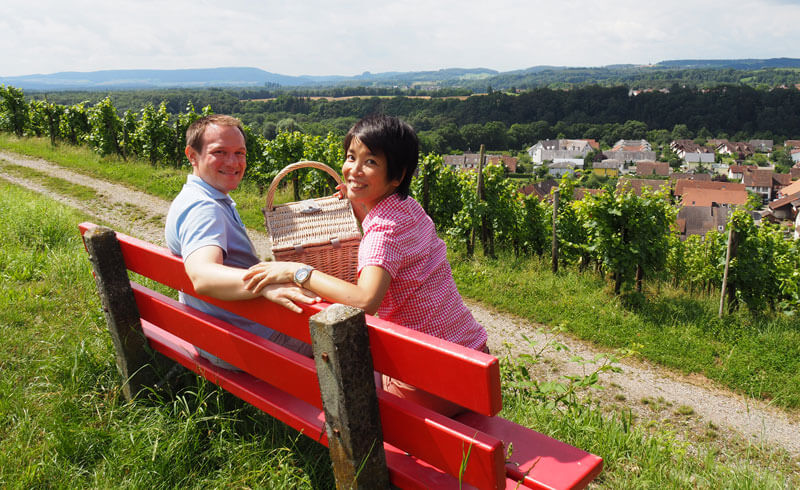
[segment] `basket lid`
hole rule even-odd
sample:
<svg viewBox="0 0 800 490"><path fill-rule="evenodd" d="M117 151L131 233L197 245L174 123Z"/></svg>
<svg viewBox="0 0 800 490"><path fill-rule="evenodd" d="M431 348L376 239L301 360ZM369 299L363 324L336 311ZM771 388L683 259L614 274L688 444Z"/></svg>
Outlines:
<svg viewBox="0 0 800 490"><path fill-rule="evenodd" d="M275 206L272 210L264 209L267 227L272 240L274 250L344 242L352 240L360 240L361 234L359 229L349 201L331 196Z"/></svg>

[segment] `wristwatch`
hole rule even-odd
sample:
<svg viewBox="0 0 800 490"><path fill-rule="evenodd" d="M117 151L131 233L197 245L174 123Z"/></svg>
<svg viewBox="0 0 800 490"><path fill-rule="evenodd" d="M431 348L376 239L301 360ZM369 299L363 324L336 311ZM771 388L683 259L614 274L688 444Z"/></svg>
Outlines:
<svg viewBox="0 0 800 490"><path fill-rule="evenodd" d="M296 285L301 287L309 278L311 273L316 268L306 265L305 265L296 270L293 279Z"/></svg>

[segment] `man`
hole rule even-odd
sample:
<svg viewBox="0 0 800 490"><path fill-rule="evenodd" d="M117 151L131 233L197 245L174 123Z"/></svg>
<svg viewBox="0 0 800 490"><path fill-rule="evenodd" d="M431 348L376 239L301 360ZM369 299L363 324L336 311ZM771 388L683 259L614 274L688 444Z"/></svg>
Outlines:
<svg viewBox="0 0 800 490"><path fill-rule="evenodd" d="M258 295L245 290L242 279L250 266L260 262L229 193L238 187L246 168L246 145L244 132L239 119L224 115L211 115L199 119L187 129L185 153L192 166L192 174L188 175L186 184L171 205L167 216L165 230L166 243L171 252L183 258L186 272L198 294L225 300L241 300L263 296L295 312L302 311L296 303L310 304L320 300L317 296L293 284L274 284ZM306 355L311 356L311 349L309 345L181 292L180 301L239 327ZM231 369L236 367L209 353L198 349L201 355L217 365Z"/></svg>

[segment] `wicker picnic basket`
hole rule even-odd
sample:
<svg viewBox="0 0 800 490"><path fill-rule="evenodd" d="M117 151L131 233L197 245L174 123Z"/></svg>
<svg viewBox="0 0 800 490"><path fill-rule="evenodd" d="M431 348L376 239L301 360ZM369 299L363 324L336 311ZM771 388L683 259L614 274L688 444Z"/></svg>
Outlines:
<svg viewBox="0 0 800 490"><path fill-rule="evenodd" d="M361 234L349 200L333 196L319 198L273 206L274 196L280 181L290 172L304 168L314 168L325 171L334 178L338 185L342 183L335 171L323 163L311 161L301 161L286 166L273 180L267 192L266 206L263 210L267 230L272 240L272 251L276 261L293 261L305 263L331 275L353 283L357 282L357 257Z"/></svg>

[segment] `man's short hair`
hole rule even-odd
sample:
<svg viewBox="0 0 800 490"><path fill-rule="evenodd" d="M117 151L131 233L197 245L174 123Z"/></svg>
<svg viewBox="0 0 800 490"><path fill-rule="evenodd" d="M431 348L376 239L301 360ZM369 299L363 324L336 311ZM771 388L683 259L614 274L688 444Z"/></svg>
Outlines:
<svg viewBox="0 0 800 490"><path fill-rule="evenodd" d="M241 121L237 118L228 115L220 114L211 114L213 115L204 116L198 119L187 128L186 135L186 146L190 146L199 153L202 152L204 143L203 138L206 128L211 125L237 127L241 133L246 143L246 135Z"/></svg>

